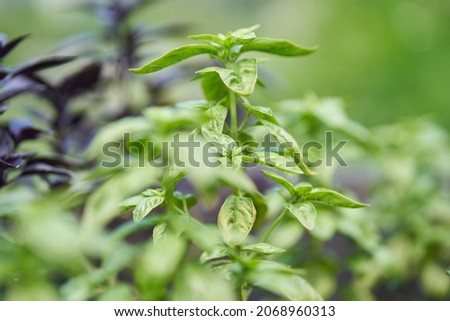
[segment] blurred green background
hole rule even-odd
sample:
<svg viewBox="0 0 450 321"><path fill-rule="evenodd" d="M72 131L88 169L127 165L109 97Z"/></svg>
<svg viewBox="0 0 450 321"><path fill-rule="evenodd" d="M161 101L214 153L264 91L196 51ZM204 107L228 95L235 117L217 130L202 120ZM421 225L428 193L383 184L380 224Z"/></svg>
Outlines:
<svg viewBox="0 0 450 321"><path fill-rule="evenodd" d="M324 168L319 172L330 185L349 190L372 205L363 213L321 211L316 228L309 234L289 222L278 233L289 251L284 259L287 263L308 269L307 279L327 299L396 299L400 300L449 299L450 280L445 273L450 261L448 229L450 225L449 178L449 160L450 96L448 92L450 68L450 2L439 0L420 1L290 0L156 0L141 9L127 21L130 25L154 28L176 24L183 27L169 37L151 33L144 63L172 48L188 42L187 34L220 33L260 23L258 36L288 39L303 46L320 46L317 52L301 59L287 59L270 56L270 62L261 65L260 76L268 88L257 90L252 97L253 102L273 107L281 123L301 142L323 139L323 130L333 130L350 142L342 155L351 165L347 168ZM148 185L148 178L140 168L116 173L96 167L89 176L83 172L76 174L67 204L67 194L48 189L43 183L15 185L0 190L0 216L6 217L5 230L11 230L23 244L0 239L0 266L0 296L9 299L132 299L137 297L129 283L102 288L116 273L121 281L130 279L127 268L140 265L129 258L147 251L145 246L114 240L114 226L148 229L133 225L130 218L119 214L118 201L140 191ZM33 36L19 45L5 61L5 66L14 66L36 57L58 54L75 55L79 47L64 45L90 34L103 32L104 20L92 9L82 8L83 0L0 0L0 31L11 39L30 32ZM111 86L99 91L100 101L87 95L80 99L88 106L69 105L82 110L99 128L101 141L104 124L117 125L121 136L126 130L108 112L116 107L136 105L132 111L139 114L149 104L143 81L163 79L168 73L116 80L109 69L103 68L105 78ZM162 103L199 98L201 94L197 83L184 83L194 75L192 65L183 61L182 68L162 91ZM16 97L2 119L2 123L18 116L30 117L25 104L46 106L34 97ZM85 238L86 224L79 224L80 212L90 224L87 212L100 221L98 233ZM80 253L92 258L97 266L85 273ZM117 50L117 43L110 48L97 38L103 54ZM277 207L277 193L268 191L268 204ZM48 76L59 78L67 66L52 69ZM97 179L111 178L100 188L89 186ZM305 101L292 100L279 104L280 100L306 97ZM37 140L37 151L48 151ZM110 220L117 215L118 219L112 227ZM342 97L342 101L320 97Z"/></svg>
<svg viewBox="0 0 450 321"><path fill-rule="evenodd" d="M322 0L255 0L235 1L211 0L162 0L146 7L133 18L135 22L156 25L174 22L187 24L185 35L205 32L216 33L261 23L260 35L286 38L304 45L319 45L319 51L306 59L293 61L277 58L271 58L269 70L276 70L282 76L268 84L268 96L274 100L300 96L309 91L314 91L320 96L342 96L349 107L349 114L366 125L376 125L405 119L412 115L426 115L448 129L450 125L450 97L448 93L450 65L450 2L438 0L422 1L392 1L388 0L370 1L342 0L338 1ZM12 37L25 33L32 33L33 38L18 49L14 56L19 61L34 55L47 54L57 47L58 41L74 35L98 29L101 23L92 13L80 10L79 5L83 1L29 0L2 0L0 4L0 31ZM184 34L180 41L185 42Z"/></svg>

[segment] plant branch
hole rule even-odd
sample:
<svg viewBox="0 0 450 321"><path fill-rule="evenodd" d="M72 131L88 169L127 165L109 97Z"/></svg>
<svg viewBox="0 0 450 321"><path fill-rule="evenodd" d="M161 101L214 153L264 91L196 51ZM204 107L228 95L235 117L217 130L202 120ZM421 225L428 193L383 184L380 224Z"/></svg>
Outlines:
<svg viewBox="0 0 450 321"><path fill-rule="evenodd" d="M235 93L230 90L229 92L229 96L230 116L231 137L235 139L237 136L238 128L237 111L236 98Z"/></svg>
<svg viewBox="0 0 450 321"><path fill-rule="evenodd" d="M239 286L238 293L239 301L247 301L248 299L248 293L247 291L245 282L242 282Z"/></svg>
<svg viewBox="0 0 450 321"><path fill-rule="evenodd" d="M250 112L247 112L242 121L238 129L238 131L241 131L244 127L250 117L251 113L250 115Z"/></svg>
<svg viewBox="0 0 450 321"><path fill-rule="evenodd" d="M262 236L261 242L266 242L270 235L273 231L281 222L284 218L287 212L288 212L285 208L282 213L274 220L264 232Z"/></svg>

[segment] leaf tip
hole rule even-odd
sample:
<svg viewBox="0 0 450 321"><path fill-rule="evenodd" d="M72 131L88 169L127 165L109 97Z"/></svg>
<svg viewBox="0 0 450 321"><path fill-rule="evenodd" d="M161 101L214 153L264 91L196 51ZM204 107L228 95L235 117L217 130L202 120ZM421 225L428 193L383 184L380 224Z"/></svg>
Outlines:
<svg viewBox="0 0 450 321"><path fill-rule="evenodd" d="M362 208L369 207L372 205L365 203L359 203L357 207L355 208Z"/></svg>
<svg viewBox="0 0 450 321"><path fill-rule="evenodd" d="M129 71L136 74L142 74L141 68L129 68L128 71Z"/></svg>

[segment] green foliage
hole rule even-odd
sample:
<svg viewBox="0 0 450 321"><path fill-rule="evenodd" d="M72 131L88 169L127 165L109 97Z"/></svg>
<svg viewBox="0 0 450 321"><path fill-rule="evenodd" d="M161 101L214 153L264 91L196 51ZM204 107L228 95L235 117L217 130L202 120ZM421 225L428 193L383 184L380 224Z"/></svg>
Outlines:
<svg viewBox="0 0 450 321"><path fill-rule="evenodd" d="M285 209L271 221L266 218L267 200L251 184L243 184L248 178L241 165L259 165L300 177L311 177L315 173L303 162L303 153L294 137L279 124L271 108L255 106L245 98L254 92L258 77L258 64L263 60L256 58L239 58L243 52L258 51L284 56L301 56L311 53L314 49L304 49L288 41L256 37L254 32L258 25L221 35L197 35L189 38L202 42L202 45L188 45L175 49L139 68L129 69L136 73L152 73L198 54L207 53L221 65L209 67L197 71L207 101L192 106L209 117L197 124L198 128L192 128L199 145L202 139L216 148L216 158L222 166L216 168L206 168L204 164L184 167L171 160L170 171L183 171L194 186L198 186L196 172L200 169L208 172L209 187L224 182L232 187L234 194L225 198L217 214L217 225L221 235L213 234L199 238L200 231L168 222L154 228L154 242L158 241L171 229L191 240L204 251L199 262L211 266L233 284L240 299L247 299L255 285L291 300L321 299L320 295L293 269L268 259L260 259L259 256L267 257L285 252L285 250L266 242L283 219L287 210L309 230L315 228L316 208L310 201L319 202L332 206L349 207L363 207L367 205L354 201L335 191L324 188L314 188L310 185L301 184L297 186L275 172L261 171L266 177L287 189L289 193L284 204ZM179 217L193 218L185 203L175 204L172 193L181 193L176 189L180 179L176 174L162 178L161 187L165 193L152 189L150 194L126 201L126 206L136 202L133 212L135 220L141 219L157 206L165 202L167 217L172 217L171 211L178 212ZM276 138L282 149L258 150L258 141L246 129L259 128ZM181 277L175 297L184 298L184 292L194 285ZM181 124L193 118L187 117L174 127L165 125L165 129L184 131L188 129ZM247 111L247 116L240 122L237 116L238 110ZM164 120L159 118L153 128L172 119L169 115ZM187 273L195 273L197 268L192 267ZM203 224L195 220L197 226L202 229ZM247 135L245 141L239 139L243 134ZM150 123L155 121L155 117L149 116ZM199 202L204 197L200 189ZM199 287L204 280L199 277ZM250 123L250 114L254 117Z"/></svg>
<svg viewBox="0 0 450 321"><path fill-rule="evenodd" d="M126 7L129 12L113 15L120 20L108 22L104 39L97 38L87 50L93 62L68 75L52 74L51 82L39 70L72 61L72 57L51 57L14 67L0 65L1 160L0 221L0 298L7 300L317 300L333 298L358 300L381 299L448 299L450 291L448 230L450 226L448 198L449 149L447 133L429 121L414 120L368 129L348 117L343 100L307 95L305 99L292 99L276 103L260 95L261 78L271 87L271 76L258 69L265 59L252 55L256 53L293 57L311 54L317 48L304 48L286 40L256 37L257 25L218 35L204 34L188 37L198 43L181 46L131 71L138 74L152 73L171 67L162 73L143 77L126 72L129 67L138 65L138 58L148 54L142 36L127 18L136 4L131 0ZM351 167L324 164L312 167L312 159L325 159L326 148L305 150L305 143L314 141L326 146L325 131L332 131L337 139L349 140L342 154ZM41 106L36 98L25 104L33 106L32 127L17 126L10 118L26 108L7 108L11 100L24 93L41 96L45 102ZM185 61L194 56L204 59L194 77L203 92L203 100L177 101L187 93L179 88L180 79L191 77L194 73ZM9 41L0 39L0 56L12 54L27 37L23 36ZM111 160L105 152L105 145L116 143L120 162L112 166L103 165ZM179 141L200 145L192 152L186 149L165 153L165 147ZM3 85L14 79L20 80L34 85L14 92ZM280 147L259 147L265 134L275 139ZM216 164L212 166L204 163L205 150ZM120 50L113 52L110 41ZM123 10L118 6L107 10Z"/></svg>
<svg viewBox="0 0 450 321"><path fill-rule="evenodd" d="M295 189L292 183L290 182L285 178L273 172L267 171L262 171L263 174L270 179L286 188L291 194L291 195L295 195Z"/></svg>
<svg viewBox="0 0 450 321"><path fill-rule="evenodd" d="M220 78L225 86L230 90L239 95L247 96L253 93L256 84L257 78L257 60L252 58L250 59L243 59L238 62L233 63L228 65L228 68L214 67L209 67L196 72L202 75L209 73L216 73Z"/></svg>
<svg viewBox="0 0 450 321"><path fill-rule="evenodd" d="M160 205L164 202L164 193L159 190L150 189L143 192L142 191L143 199L138 202L135 206L133 212L133 219L136 223L140 221L146 216L155 208Z"/></svg>

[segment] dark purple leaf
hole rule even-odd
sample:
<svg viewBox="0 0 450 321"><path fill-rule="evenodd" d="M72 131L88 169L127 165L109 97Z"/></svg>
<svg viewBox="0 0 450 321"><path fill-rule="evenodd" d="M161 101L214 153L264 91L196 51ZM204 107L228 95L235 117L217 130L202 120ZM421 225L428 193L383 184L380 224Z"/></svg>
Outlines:
<svg viewBox="0 0 450 321"><path fill-rule="evenodd" d="M19 154L12 154L4 157L0 157L0 169L2 170L10 168L18 168L23 164L23 160L20 156Z"/></svg>
<svg viewBox="0 0 450 321"><path fill-rule="evenodd" d="M25 76L29 79L33 81L38 84L41 84L43 87L41 87L42 90L44 90L44 87L48 89L48 90L53 91L55 90L53 86L48 82L41 77L35 74L26 74Z"/></svg>
<svg viewBox="0 0 450 321"><path fill-rule="evenodd" d="M28 37L29 37L29 34L25 34L25 35L20 36L8 42L2 46L0 46L0 59L4 58L9 52L13 49L21 42Z"/></svg>
<svg viewBox="0 0 450 321"><path fill-rule="evenodd" d="M30 161L29 159L28 164L39 163L43 163L54 166L70 167L75 168L81 168L86 167L89 163L83 160L77 159L60 154L56 154L49 157L33 157Z"/></svg>
<svg viewBox="0 0 450 321"><path fill-rule="evenodd" d="M48 177L44 177L44 179L52 189L62 187L69 185L70 181L69 181L68 177L64 176L59 176L57 177L51 177L53 178Z"/></svg>
<svg viewBox="0 0 450 321"><path fill-rule="evenodd" d="M10 70L5 67L0 65L0 80L4 79L10 72Z"/></svg>
<svg viewBox="0 0 450 321"><path fill-rule="evenodd" d="M58 66L69 62L75 59L77 57L69 56L57 56L53 57L47 57L43 58L30 62L24 64L15 68L14 67L13 75L17 75L24 74L29 75L41 70L50 68Z"/></svg>
<svg viewBox="0 0 450 321"><path fill-rule="evenodd" d="M45 89L44 86L25 79L21 77L14 79L5 86L0 94L0 104L1 104L18 95L25 92L37 92ZM5 107L3 111L0 106L0 113L7 109Z"/></svg>
<svg viewBox="0 0 450 321"><path fill-rule="evenodd" d="M6 128L0 128L0 158L3 158L8 156L11 154L15 147L14 139Z"/></svg>
<svg viewBox="0 0 450 321"><path fill-rule="evenodd" d="M21 120L14 119L10 121L9 126L9 130L16 144L18 144L24 140L33 139L37 138L43 131L32 126L30 122L22 120Z"/></svg>
<svg viewBox="0 0 450 321"><path fill-rule="evenodd" d="M0 115L4 113L7 109L8 107L6 103L0 103Z"/></svg>
<svg viewBox="0 0 450 321"><path fill-rule="evenodd" d="M84 91L89 89L94 86L100 77L101 69L101 65L98 63L91 63L76 73L70 76L63 80L59 87L60 94L74 96L83 92Z"/></svg>
<svg viewBox="0 0 450 321"><path fill-rule="evenodd" d="M47 175L51 174L64 176L68 177L72 177L72 172L69 170L62 168L55 167L48 164L42 163L34 163L30 164L27 164L21 174L21 176L32 175L36 174L43 175Z"/></svg>
<svg viewBox="0 0 450 321"><path fill-rule="evenodd" d="M19 156L24 160L29 160L33 158L36 154L36 152L21 152L19 153L15 153L15 155Z"/></svg>

